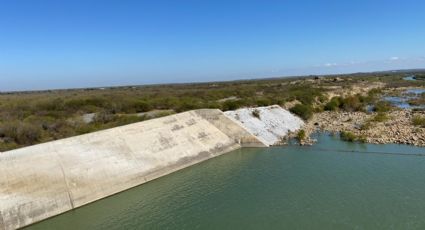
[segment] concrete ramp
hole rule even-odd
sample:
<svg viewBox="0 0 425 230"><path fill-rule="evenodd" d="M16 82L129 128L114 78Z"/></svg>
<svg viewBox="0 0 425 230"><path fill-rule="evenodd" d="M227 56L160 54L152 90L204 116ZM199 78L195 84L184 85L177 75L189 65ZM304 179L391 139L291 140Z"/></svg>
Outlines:
<svg viewBox="0 0 425 230"><path fill-rule="evenodd" d="M239 125L227 117L220 110L198 110L183 113L88 134L42 144L6 152L0 154L0 229L16 229L42 220L130 188L202 161L239 148L243 146L262 147L267 146Z"/></svg>

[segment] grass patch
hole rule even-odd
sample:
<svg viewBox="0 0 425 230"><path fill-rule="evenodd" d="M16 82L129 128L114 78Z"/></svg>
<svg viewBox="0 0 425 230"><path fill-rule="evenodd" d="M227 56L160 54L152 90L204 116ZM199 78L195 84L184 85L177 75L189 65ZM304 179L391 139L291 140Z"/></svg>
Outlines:
<svg viewBox="0 0 425 230"><path fill-rule="evenodd" d="M389 117L386 113L380 112L376 114L372 119L372 121L377 122L384 122L388 120L389 118Z"/></svg>
<svg viewBox="0 0 425 230"><path fill-rule="evenodd" d="M412 124L416 126L418 126L422 128L425 128L425 116L421 116L417 115L413 117L412 120Z"/></svg>

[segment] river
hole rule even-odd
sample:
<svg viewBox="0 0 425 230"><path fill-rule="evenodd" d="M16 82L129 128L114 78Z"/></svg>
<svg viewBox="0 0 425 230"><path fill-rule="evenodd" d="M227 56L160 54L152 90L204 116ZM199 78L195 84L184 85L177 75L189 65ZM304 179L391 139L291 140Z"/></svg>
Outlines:
<svg viewBox="0 0 425 230"><path fill-rule="evenodd" d="M384 145L358 144L343 142L336 137L320 134L316 145L310 147L304 146L288 146L259 149L241 149L182 170L140 186L28 227L27 229L265 229L425 229L425 148L402 145Z"/></svg>

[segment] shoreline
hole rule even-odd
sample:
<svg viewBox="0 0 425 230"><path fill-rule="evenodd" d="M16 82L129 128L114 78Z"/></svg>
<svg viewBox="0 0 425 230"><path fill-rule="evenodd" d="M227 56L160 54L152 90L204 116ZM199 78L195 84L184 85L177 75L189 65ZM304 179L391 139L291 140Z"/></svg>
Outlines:
<svg viewBox="0 0 425 230"><path fill-rule="evenodd" d="M349 132L360 138L362 142L374 144L387 144L391 143L396 144L406 144L421 147L425 147L425 128L414 126L411 121L412 117L416 115L425 115L425 111L399 110L395 110L387 113L389 119L379 122L372 119L378 114L374 112L370 113L358 112L327 111L314 114L312 118L308 121L304 127L306 138L301 143L301 145L309 145L314 144L315 140L311 139L311 134L318 131L323 131L332 133Z"/></svg>

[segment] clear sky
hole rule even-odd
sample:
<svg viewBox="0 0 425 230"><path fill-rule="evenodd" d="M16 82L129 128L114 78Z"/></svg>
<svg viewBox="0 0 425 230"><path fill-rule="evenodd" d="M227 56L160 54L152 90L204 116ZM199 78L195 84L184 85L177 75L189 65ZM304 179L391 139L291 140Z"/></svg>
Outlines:
<svg viewBox="0 0 425 230"><path fill-rule="evenodd" d="M425 1L421 0L325 0L235 1L227 0L197 1L174 0L170 1L152 0L147 1L103 0L0 0L0 90L15 90L86 87L136 84L225 80L278 76L351 72L425 67Z"/></svg>

